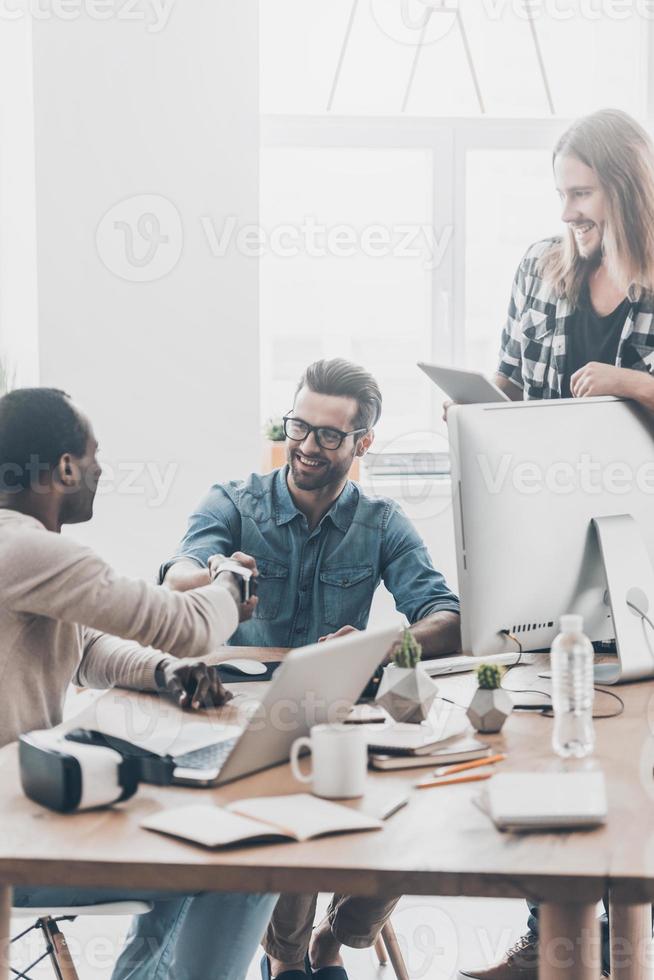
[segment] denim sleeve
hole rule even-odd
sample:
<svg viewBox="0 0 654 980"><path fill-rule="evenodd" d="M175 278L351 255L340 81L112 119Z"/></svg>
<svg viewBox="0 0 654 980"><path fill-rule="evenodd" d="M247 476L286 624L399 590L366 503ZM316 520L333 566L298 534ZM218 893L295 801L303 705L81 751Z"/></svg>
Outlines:
<svg viewBox="0 0 654 980"><path fill-rule="evenodd" d="M459 601L456 595L450 591L442 574L435 570L428 551L419 534L400 508L393 503L385 528L382 552L382 579L394 598L398 609L413 624L434 612L444 610L459 612Z"/></svg>
<svg viewBox="0 0 654 980"><path fill-rule="evenodd" d="M210 557L215 554L230 555L240 547L240 515L236 506L221 486L213 486L190 518L186 532L175 554L159 568L159 582L161 583L172 564L181 559L191 559L205 568Z"/></svg>

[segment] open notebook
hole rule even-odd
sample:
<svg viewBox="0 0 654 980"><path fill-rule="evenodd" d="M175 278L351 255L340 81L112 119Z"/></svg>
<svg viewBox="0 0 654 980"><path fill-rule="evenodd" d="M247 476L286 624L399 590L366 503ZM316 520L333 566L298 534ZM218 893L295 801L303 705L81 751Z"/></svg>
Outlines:
<svg viewBox="0 0 654 980"><path fill-rule="evenodd" d="M220 807L203 804L187 806L163 811L146 818L140 823L143 828L181 838L211 848L227 847L237 844L280 841L303 841L332 834L381 829L382 825L380 820L344 806L306 794L293 794L288 796L266 797L238 800L225 807Z"/></svg>

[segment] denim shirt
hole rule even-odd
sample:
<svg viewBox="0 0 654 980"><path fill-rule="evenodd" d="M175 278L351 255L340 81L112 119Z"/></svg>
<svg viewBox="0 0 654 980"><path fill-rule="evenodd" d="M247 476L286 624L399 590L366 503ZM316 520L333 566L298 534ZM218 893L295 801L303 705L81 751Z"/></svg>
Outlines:
<svg viewBox="0 0 654 980"><path fill-rule="evenodd" d="M160 582L173 562L186 557L205 567L211 555L241 551L254 557L258 565L257 593L259 600L252 620L240 625L229 642L235 645L294 647L309 644L347 624L362 630L366 627L374 592L382 579L400 610L412 624L438 610L460 611L458 599L448 588L443 576L434 569L424 542L394 500L368 496L351 480L313 531L289 494L286 467L267 475L252 475L245 481L213 486L192 516L176 556L160 567Z"/></svg>

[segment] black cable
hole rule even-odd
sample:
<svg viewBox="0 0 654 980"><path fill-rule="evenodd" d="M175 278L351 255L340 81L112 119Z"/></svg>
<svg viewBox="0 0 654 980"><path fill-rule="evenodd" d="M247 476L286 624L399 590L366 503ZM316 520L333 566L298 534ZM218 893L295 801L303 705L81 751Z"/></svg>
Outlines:
<svg viewBox="0 0 654 980"><path fill-rule="evenodd" d="M622 698L614 692L594 685L593 688L595 692L599 692L607 695L618 701L618 710L611 713L598 714L592 713L592 720L598 720L614 718L619 716L625 711L625 704ZM553 708L545 708L543 711L544 716L550 718L554 717Z"/></svg>
<svg viewBox="0 0 654 980"><path fill-rule="evenodd" d="M592 714L593 720L598 720L614 718L619 716L625 711L625 704L622 698L614 692L594 685L594 691L605 694L615 699L619 706L617 711L609 714ZM504 676L508 675L511 670L519 666L528 666L522 660L524 649L519 639L507 629L501 629L500 634L508 637L517 645L519 653L518 661L505 667ZM531 710L547 718L554 718L553 704L542 706L529 706L519 710ZM502 683L502 688L511 694L538 694L552 700L552 693L533 689L519 689L505 688ZM464 706L439 694L439 699L466 711L468 706ZM649 624L654 630L654 623L640 609L634 608Z"/></svg>
<svg viewBox="0 0 654 980"><path fill-rule="evenodd" d="M593 714L593 719L597 719L612 718L620 716L625 711L625 704L623 699L614 692L600 687L594 686L594 691L606 694L615 699L619 705L619 709L612 714L605 714L599 715Z"/></svg>

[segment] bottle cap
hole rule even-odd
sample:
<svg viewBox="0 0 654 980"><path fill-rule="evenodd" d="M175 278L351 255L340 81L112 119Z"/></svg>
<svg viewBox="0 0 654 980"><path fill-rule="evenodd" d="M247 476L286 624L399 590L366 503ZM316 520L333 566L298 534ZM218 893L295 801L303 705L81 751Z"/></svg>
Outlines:
<svg viewBox="0 0 654 980"><path fill-rule="evenodd" d="M564 633L583 633L583 616L576 614L561 615L560 622L560 630Z"/></svg>

